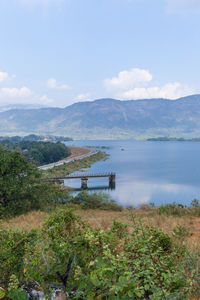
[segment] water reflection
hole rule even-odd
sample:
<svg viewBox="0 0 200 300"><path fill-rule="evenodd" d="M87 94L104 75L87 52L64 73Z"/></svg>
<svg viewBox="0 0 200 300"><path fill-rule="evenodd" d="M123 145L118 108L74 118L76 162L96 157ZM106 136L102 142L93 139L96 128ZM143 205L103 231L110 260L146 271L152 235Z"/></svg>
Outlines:
<svg viewBox="0 0 200 300"><path fill-rule="evenodd" d="M115 190L115 184L111 184L107 186L106 185L102 186L97 186L89 187L88 186L86 190L90 192L90 191L94 192L99 191L110 191ZM75 191L81 191L84 189L80 188L74 188Z"/></svg>
<svg viewBox="0 0 200 300"><path fill-rule="evenodd" d="M153 203L156 205L161 205L167 203L171 203L176 202L181 203L185 205L190 203L193 198L195 198L196 194L200 192L198 189L194 195L194 187L192 186L182 185L167 183L144 182L138 181L134 181L134 182L120 185L113 193L112 191L112 197L117 200L120 204L124 206L128 205L132 205L136 207L140 206L142 204ZM184 198L188 195L189 201Z"/></svg>

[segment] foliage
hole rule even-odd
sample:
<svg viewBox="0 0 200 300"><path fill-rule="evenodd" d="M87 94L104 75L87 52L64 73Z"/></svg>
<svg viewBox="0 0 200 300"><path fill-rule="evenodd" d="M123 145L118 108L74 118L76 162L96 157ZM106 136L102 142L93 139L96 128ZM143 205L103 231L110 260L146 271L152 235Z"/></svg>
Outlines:
<svg viewBox="0 0 200 300"><path fill-rule="evenodd" d="M63 144L59 142L56 143L39 141L32 141L26 140L15 143L14 143L9 140L2 140L4 141L0 141L0 143L5 149L15 151L21 152L26 159L30 162L35 164L38 165L46 164L58 161L69 156L71 153L69 148L68 148Z"/></svg>
<svg viewBox="0 0 200 300"><path fill-rule="evenodd" d="M184 240L186 238L191 236L192 235L185 226L177 225L173 230L173 235L180 241Z"/></svg>
<svg viewBox="0 0 200 300"><path fill-rule="evenodd" d="M153 227L145 226L141 223L134 220L131 227L117 221L106 231L92 228L81 220L71 209L65 209L51 215L46 221L42 232L20 233L14 232L2 233L7 235L6 240L10 242L12 251L6 255L5 244L0 247L4 254L4 265L1 273L4 280L14 274L19 280L38 281L45 291L46 284L54 282L60 283L66 278L66 287L71 299L168 299L198 299L200 294L199 285L199 268L195 267L199 261L199 253L189 253L183 245L176 245L168 235ZM16 258L13 257L14 250L18 253ZM7 288L6 283L3 288ZM19 243L22 238L23 242Z"/></svg>
<svg viewBox="0 0 200 300"><path fill-rule="evenodd" d="M19 282L16 276L15 275L11 275L8 288L8 298L12 300L28 300L28 296L24 290L20 288L19 287Z"/></svg>
<svg viewBox="0 0 200 300"><path fill-rule="evenodd" d="M18 152L14 152L5 150L0 146L0 218L5 217L9 215L16 215L35 209L39 209L47 205L47 204L66 196L60 190L50 183L48 183L41 181L41 172L37 168L37 167L31 164Z"/></svg>
<svg viewBox="0 0 200 300"><path fill-rule="evenodd" d="M0 299L3 299L5 296L5 291L1 286L0 288Z"/></svg>
<svg viewBox="0 0 200 300"><path fill-rule="evenodd" d="M200 204L198 199L193 199L195 200L192 200L190 207L184 206L181 204L174 203L170 204L163 205L157 208L157 213L160 215L164 214L169 216L170 215L174 216L178 216L180 217L186 215L195 216L199 217L200 215Z"/></svg>
<svg viewBox="0 0 200 300"><path fill-rule="evenodd" d="M177 216L182 216L186 214L187 212L187 211L184 207L184 206L180 204L173 203L171 204L166 204L159 207L158 208L158 214L163 214Z"/></svg>
<svg viewBox="0 0 200 300"><path fill-rule="evenodd" d="M61 136L46 135L42 135L28 134L30 135L22 136L0 136L0 141L4 141L6 140L13 143L16 143L24 141L46 141L59 142L68 141L72 141L72 138Z"/></svg>
<svg viewBox="0 0 200 300"><path fill-rule="evenodd" d="M25 245L31 243L36 240L38 236L36 231L32 231L29 233L19 231L15 230L0 230L0 262L1 260L0 269L0 274L4 274L4 279L7 283L9 281L8 280L12 274L19 274L23 269L23 257L25 253Z"/></svg>
<svg viewBox="0 0 200 300"><path fill-rule="evenodd" d="M199 200L195 198L196 199L193 199L191 203L191 207L196 208L200 208L200 201Z"/></svg>
<svg viewBox="0 0 200 300"><path fill-rule="evenodd" d="M79 206L83 209L101 209L106 210L121 211L124 209L119 205L115 202L115 201L111 199L109 194L98 192L100 193L93 193L91 194L86 191L81 191L79 194L71 199L71 203L81 205Z"/></svg>

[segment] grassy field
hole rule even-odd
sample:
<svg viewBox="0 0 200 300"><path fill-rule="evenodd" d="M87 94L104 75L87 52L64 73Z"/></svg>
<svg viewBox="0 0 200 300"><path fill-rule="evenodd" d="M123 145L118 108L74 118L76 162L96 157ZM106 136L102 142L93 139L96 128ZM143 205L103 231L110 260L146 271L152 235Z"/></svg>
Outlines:
<svg viewBox="0 0 200 300"><path fill-rule="evenodd" d="M182 234L186 242L191 246L197 247L200 243L200 217L193 216L189 215L179 216L175 216L159 215L156 207L155 209L143 210L145 209L131 210L125 209L120 212L112 211L108 211L96 209L92 210L93 209L87 210L75 209L76 214L77 214L85 221L90 223L93 228L99 228L104 230L108 230L112 224L115 219L129 225L133 223L132 216L138 220L139 219L143 224L155 226L171 236L175 235L174 234L174 228L177 228L178 225L183 230ZM34 211L25 215L21 215L15 218L1 222L0 227L2 229L24 229L29 231L34 228L42 228L45 218L50 215L50 212ZM62 208L62 206L60 206L55 209L58 210Z"/></svg>

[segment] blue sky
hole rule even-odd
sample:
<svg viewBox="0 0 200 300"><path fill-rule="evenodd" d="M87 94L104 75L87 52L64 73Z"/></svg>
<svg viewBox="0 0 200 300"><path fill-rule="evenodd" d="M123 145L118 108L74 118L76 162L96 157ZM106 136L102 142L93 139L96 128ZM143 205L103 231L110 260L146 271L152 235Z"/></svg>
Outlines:
<svg viewBox="0 0 200 300"><path fill-rule="evenodd" d="M66 106L78 101L91 100L106 97L111 97L123 100L162 97L173 99L183 96L200 92L200 40L199 36L200 24L200 0L194 0L8 0L0 0L0 105L20 103L25 104L39 104L51 106Z"/></svg>

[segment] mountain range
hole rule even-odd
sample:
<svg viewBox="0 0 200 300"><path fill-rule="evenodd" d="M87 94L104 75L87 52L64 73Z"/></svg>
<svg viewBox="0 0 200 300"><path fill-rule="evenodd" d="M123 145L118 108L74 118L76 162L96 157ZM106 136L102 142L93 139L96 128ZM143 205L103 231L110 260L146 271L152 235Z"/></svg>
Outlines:
<svg viewBox="0 0 200 300"><path fill-rule="evenodd" d="M50 107L51 108L12 109L0 112L0 135L5 135L28 134L32 133L39 134L48 134L69 136L75 139L102 139L133 138L144 138L160 136L185 137L187 138L196 137L200 137L200 95L192 95L175 100L161 99L127 100L123 101L112 99L101 99L85 102L79 102L64 108L60 108Z"/></svg>

